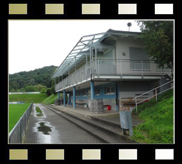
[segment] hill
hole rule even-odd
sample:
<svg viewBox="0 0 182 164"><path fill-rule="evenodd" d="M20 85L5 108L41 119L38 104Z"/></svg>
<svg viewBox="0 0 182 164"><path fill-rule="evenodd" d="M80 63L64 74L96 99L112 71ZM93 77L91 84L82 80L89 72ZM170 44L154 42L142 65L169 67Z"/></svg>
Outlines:
<svg viewBox="0 0 182 164"><path fill-rule="evenodd" d="M157 104L155 100L153 100L149 101L138 107L139 109L139 115L138 115L140 119L144 120L144 123L141 124L134 128L134 134L132 138L138 142L141 143L173 143L173 127L174 123L173 116L174 111L173 106L173 92L172 90L167 92L160 96L159 97Z"/></svg>
<svg viewBox="0 0 182 164"><path fill-rule="evenodd" d="M39 84L48 88L51 88L52 84L52 82L51 77L54 71L56 70L57 66L45 66L45 67L38 69L36 69L32 71L15 73L16 74L9 74L9 90L10 92L19 91L25 91L25 88L28 86L34 86Z"/></svg>
<svg viewBox="0 0 182 164"><path fill-rule="evenodd" d="M36 103L40 103L45 99L47 98L47 95L44 93L40 94L21 94L9 95L9 102L17 102L22 101L26 103L33 103L31 102Z"/></svg>

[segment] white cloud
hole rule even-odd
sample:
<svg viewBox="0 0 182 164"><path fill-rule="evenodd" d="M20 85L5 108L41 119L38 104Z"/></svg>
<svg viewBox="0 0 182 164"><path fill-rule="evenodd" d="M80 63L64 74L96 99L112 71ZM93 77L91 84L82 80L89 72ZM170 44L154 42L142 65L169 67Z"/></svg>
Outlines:
<svg viewBox="0 0 182 164"><path fill-rule="evenodd" d="M134 20L9 20L9 72L10 74L22 71L34 70L34 69L52 65L59 66L63 60L68 54L82 36L92 34L98 33L105 32L109 29L128 31L127 23L132 21L132 26L129 31L140 31L139 28Z"/></svg>

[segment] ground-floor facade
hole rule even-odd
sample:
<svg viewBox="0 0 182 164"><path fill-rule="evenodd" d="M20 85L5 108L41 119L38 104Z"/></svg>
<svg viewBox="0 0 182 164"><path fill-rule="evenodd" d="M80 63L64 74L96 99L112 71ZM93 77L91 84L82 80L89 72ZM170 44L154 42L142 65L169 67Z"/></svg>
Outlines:
<svg viewBox="0 0 182 164"><path fill-rule="evenodd" d="M165 79L146 79L144 80L123 80L125 81L114 80L106 82L107 81L90 80L84 83L70 87L62 91L63 95L63 105L72 105L75 110L77 106L89 107L89 100L92 99L99 99L103 101L103 105L105 106L105 110L118 111L119 111L119 100L123 100L125 99L132 100L137 96L142 94L162 84L167 82L167 80ZM151 92L144 95L143 94L143 98L146 98L152 96L152 94L156 94L155 92ZM160 88L160 90L162 89L166 89L164 88Z"/></svg>

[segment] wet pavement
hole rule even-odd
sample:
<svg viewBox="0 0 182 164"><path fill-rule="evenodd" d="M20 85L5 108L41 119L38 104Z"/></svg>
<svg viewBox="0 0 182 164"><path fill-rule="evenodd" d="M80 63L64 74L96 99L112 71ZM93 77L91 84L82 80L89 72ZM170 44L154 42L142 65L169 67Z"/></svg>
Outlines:
<svg viewBox="0 0 182 164"><path fill-rule="evenodd" d="M24 143L30 143L35 144L33 143L44 144L62 144L67 143L71 144L78 143L102 143L101 141L80 128L59 115L40 104L34 104L29 120L29 122L25 135L25 139ZM37 115L35 108L38 105L41 110L43 115L41 116Z"/></svg>
<svg viewBox="0 0 182 164"><path fill-rule="evenodd" d="M64 111L65 112L78 114L85 117L91 117L96 118L100 120L103 120L107 122L112 123L116 125L120 126L120 117L119 112L113 111L104 110L104 113L90 113L89 109L88 108L78 107L75 109L73 109L73 107L68 105L65 107L62 105L57 105L51 104L53 105L49 105L61 111ZM132 116L132 125L135 126L136 126L144 122L143 120L139 119L138 115L134 114L130 115Z"/></svg>

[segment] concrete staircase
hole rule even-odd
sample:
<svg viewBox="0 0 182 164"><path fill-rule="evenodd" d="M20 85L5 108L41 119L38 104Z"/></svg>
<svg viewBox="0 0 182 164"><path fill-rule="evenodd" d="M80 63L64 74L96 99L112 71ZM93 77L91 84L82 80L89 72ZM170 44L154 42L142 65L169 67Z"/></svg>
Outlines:
<svg viewBox="0 0 182 164"><path fill-rule="evenodd" d="M129 135L124 135L122 134L122 130L120 126L120 124L105 120L98 117L90 116L86 116L78 113L72 112L71 112L68 110L61 110L52 105L46 106L48 105L43 105L45 106L62 117L63 117L71 122L75 124L81 128L86 131L100 140L104 143L113 143L111 144L120 143L136 143L136 142L130 139ZM64 126L63 124L62 126Z"/></svg>

